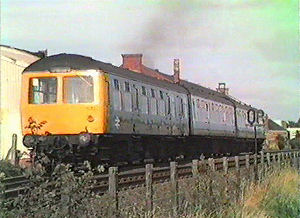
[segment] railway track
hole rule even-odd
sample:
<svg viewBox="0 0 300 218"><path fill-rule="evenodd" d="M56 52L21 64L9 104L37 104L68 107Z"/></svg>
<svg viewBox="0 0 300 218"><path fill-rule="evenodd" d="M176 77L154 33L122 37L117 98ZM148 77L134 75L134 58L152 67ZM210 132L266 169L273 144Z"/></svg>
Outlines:
<svg viewBox="0 0 300 218"><path fill-rule="evenodd" d="M19 176L15 177L7 178L1 181L5 191L2 192L2 197L7 198L11 198L16 197L20 194L23 194L34 186L34 179L24 176ZM145 168L141 168L131 169L128 168L118 173L118 190L122 191L125 190L145 186ZM103 194L106 193L109 187L109 174L107 173L93 176L94 184L89 188L93 191L99 194ZM153 168L153 183L155 184L167 182L170 180L170 166L157 166ZM300 150L288 150L284 151L280 151L264 152L268 155L264 155L264 162L270 164L274 163L281 155L282 159L292 158L290 154L297 152L298 158L300 154ZM193 176L193 163L182 163L177 166L178 179L188 178ZM238 163L241 168L247 165L251 165L255 164L255 160L254 155L245 155L243 156L238 156ZM215 170L218 171L223 170L223 158L211 159L213 161ZM228 170L232 169L236 167L236 157L227 157L228 165ZM208 160L202 160L201 165L202 163L202 169L200 166L199 170L203 172L210 167ZM257 155L256 163L258 164L262 161L261 155Z"/></svg>

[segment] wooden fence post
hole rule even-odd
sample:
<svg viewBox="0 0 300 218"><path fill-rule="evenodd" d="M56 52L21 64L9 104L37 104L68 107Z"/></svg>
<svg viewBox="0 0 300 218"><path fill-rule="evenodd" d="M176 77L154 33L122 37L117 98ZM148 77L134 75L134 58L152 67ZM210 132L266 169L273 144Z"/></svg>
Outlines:
<svg viewBox="0 0 300 218"><path fill-rule="evenodd" d="M206 165L206 161L204 155L201 155L200 158L200 165L199 163L200 167L200 170L199 168L200 172L204 171L202 172L206 172L207 168Z"/></svg>
<svg viewBox="0 0 300 218"><path fill-rule="evenodd" d="M197 178L199 173L198 167L199 163L199 160L195 159L196 160L192 160L192 173L194 178Z"/></svg>
<svg viewBox="0 0 300 218"><path fill-rule="evenodd" d="M275 166L276 160L276 156L277 156L274 152L272 155L272 162Z"/></svg>
<svg viewBox="0 0 300 218"><path fill-rule="evenodd" d="M295 152L295 158L296 168L297 170L299 166L298 163L298 152Z"/></svg>
<svg viewBox="0 0 300 218"><path fill-rule="evenodd" d="M235 166L236 182L237 186L235 195L236 199L236 203L237 202L239 201L240 193L239 189L240 189L241 182L240 175L240 171L239 156L235 156Z"/></svg>
<svg viewBox="0 0 300 218"><path fill-rule="evenodd" d="M280 160L281 167L284 167L285 165L285 153L280 153L280 157L281 161Z"/></svg>
<svg viewBox="0 0 300 218"><path fill-rule="evenodd" d="M254 154L254 182L257 182L258 180L258 167L257 158L257 154Z"/></svg>
<svg viewBox="0 0 300 218"><path fill-rule="evenodd" d="M286 151L284 154L284 166L286 167L288 164L288 154Z"/></svg>
<svg viewBox="0 0 300 218"><path fill-rule="evenodd" d="M118 196L118 168L116 167L110 167L109 170L109 195L112 197L113 201L113 217L117 217L118 215Z"/></svg>
<svg viewBox="0 0 300 218"><path fill-rule="evenodd" d="M260 162L261 168L261 172L260 181L262 181L262 179L264 176L265 167L264 158L264 152L262 151L259 153L261 154L260 159L261 159Z"/></svg>
<svg viewBox="0 0 300 218"><path fill-rule="evenodd" d="M300 171L300 152L297 152L297 158L298 168Z"/></svg>
<svg viewBox="0 0 300 218"><path fill-rule="evenodd" d="M299 173L300 175L300 152L297 152L297 161L298 159L297 163L298 161L298 167Z"/></svg>
<svg viewBox="0 0 300 218"><path fill-rule="evenodd" d="M246 169L249 170L250 168L250 156L247 154L245 157L246 165Z"/></svg>
<svg viewBox="0 0 300 218"><path fill-rule="evenodd" d="M224 191L226 199L228 198L229 180L228 182L228 178L229 176L228 173L228 159L227 157L223 157L223 167L225 179L225 189Z"/></svg>
<svg viewBox="0 0 300 218"><path fill-rule="evenodd" d="M298 166L297 165L297 161L296 154L294 151L292 154L293 159L292 157L293 161L293 166L296 170Z"/></svg>
<svg viewBox="0 0 300 218"><path fill-rule="evenodd" d="M211 171L214 172L216 171L215 164L215 162L213 158L209 158L208 161L209 166Z"/></svg>
<svg viewBox="0 0 300 218"><path fill-rule="evenodd" d="M267 163L268 169L271 165L270 153L267 153Z"/></svg>
<svg viewBox="0 0 300 218"><path fill-rule="evenodd" d="M235 167L238 172L239 170L239 156L235 156Z"/></svg>
<svg viewBox="0 0 300 218"><path fill-rule="evenodd" d="M281 167L284 167L285 165L285 154L283 151L281 154Z"/></svg>
<svg viewBox="0 0 300 218"><path fill-rule="evenodd" d="M281 153L277 153L277 161L279 168L281 164Z"/></svg>
<svg viewBox="0 0 300 218"><path fill-rule="evenodd" d="M223 169L225 174L228 174L228 158L227 157L223 157Z"/></svg>
<svg viewBox="0 0 300 218"><path fill-rule="evenodd" d="M16 166L18 165L18 161L17 148L17 134L14 133L12 136L12 145L11 150L12 148L11 153L11 164L15 165Z"/></svg>
<svg viewBox="0 0 300 218"><path fill-rule="evenodd" d="M250 170L250 156L247 154L245 157L245 159L246 169L248 173L247 174L247 178L249 181L251 177Z"/></svg>
<svg viewBox="0 0 300 218"><path fill-rule="evenodd" d="M172 190L174 196L173 199L172 203L173 213L173 217L177 217L178 201L178 175L177 166L177 162L171 162L170 165L170 178Z"/></svg>
<svg viewBox="0 0 300 218"><path fill-rule="evenodd" d="M154 216L153 215L153 186L152 182L153 174L153 164L146 164L145 174L146 184L146 205L147 215L150 217Z"/></svg>
<svg viewBox="0 0 300 218"><path fill-rule="evenodd" d="M213 193L213 180L214 174L213 174L215 171L216 170L215 165L215 160L213 158L209 158L208 161L208 163L209 169L211 173L209 174L208 175L209 183L208 181L209 185L209 193L212 197Z"/></svg>

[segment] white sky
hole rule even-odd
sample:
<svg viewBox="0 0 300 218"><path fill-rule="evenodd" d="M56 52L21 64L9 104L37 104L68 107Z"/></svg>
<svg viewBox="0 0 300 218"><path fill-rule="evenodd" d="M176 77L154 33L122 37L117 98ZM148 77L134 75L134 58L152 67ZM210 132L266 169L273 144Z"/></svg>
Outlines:
<svg viewBox="0 0 300 218"><path fill-rule="evenodd" d="M117 0L59 0L1 0L1 44L33 51L44 49L48 49L50 55L58 53L74 53L89 56L99 60L117 65L121 64L121 54L128 53L143 53L146 65L172 75L173 58L180 58L182 66L182 77L188 80L215 89L219 82L226 82L231 95L247 103L264 110L274 119L292 120L296 121L300 116L300 91L298 17L298 0L264 0L192 0L180 1L154 0L150 1L136 0L121 1Z"/></svg>

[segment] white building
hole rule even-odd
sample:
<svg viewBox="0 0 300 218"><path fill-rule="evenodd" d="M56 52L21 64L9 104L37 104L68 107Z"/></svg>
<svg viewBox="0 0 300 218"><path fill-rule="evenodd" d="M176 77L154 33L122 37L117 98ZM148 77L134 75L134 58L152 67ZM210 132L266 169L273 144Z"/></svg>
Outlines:
<svg viewBox="0 0 300 218"><path fill-rule="evenodd" d="M1 64L0 67L1 68L0 73L0 159L5 159L12 144L12 136L14 133L17 134L17 149L22 152L27 150L25 148L22 144L21 123L20 108L21 84L21 78L22 72L27 66L36 61L45 55L45 52L39 52L35 53L2 45L0 45Z"/></svg>

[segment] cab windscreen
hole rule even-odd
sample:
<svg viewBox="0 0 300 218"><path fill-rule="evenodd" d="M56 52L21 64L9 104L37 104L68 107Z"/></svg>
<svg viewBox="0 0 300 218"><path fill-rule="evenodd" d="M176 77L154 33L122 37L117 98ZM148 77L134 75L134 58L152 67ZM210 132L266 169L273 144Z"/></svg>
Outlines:
<svg viewBox="0 0 300 218"><path fill-rule="evenodd" d="M57 78L52 77L49 77L45 78L32 78L30 79L29 96L29 103L32 104L53 104L57 102Z"/></svg>
<svg viewBox="0 0 300 218"><path fill-rule="evenodd" d="M77 76L75 77L64 77L63 84L64 82L64 95L63 100L64 98L64 103L74 104L83 103L92 103L94 100L94 95L93 80L92 76Z"/></svg>

